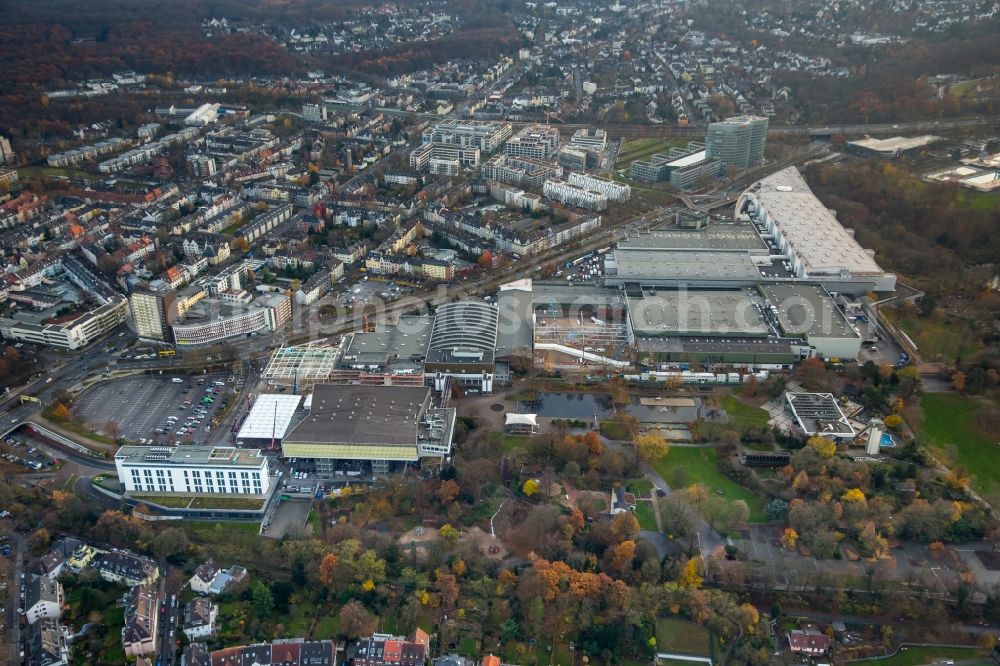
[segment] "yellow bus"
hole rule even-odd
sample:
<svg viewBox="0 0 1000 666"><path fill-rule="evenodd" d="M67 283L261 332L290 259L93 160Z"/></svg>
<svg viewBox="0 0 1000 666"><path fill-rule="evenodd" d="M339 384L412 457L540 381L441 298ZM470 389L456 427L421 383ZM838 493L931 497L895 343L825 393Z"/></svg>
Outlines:
<svg viewBox="0 0 1000 666"><path fill-rule="evenodd" d="M175 356L176 354L175 350L160 350L157 354L161 357L168 357Z"/></svg>

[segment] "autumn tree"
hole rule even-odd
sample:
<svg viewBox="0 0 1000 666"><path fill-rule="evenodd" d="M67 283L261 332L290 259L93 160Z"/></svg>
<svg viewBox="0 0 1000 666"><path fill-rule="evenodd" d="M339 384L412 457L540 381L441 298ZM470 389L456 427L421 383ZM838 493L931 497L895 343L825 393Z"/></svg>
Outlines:
<svg viewBox="0 0 1000 666"><path fill-rule="evenodd" d="M652 431L637 436L634 441L637 453L641 459L648 462L662 459L669 453L669 446L663 436L657 431Z"/></svg>
<svg viewBox="0 0 1000 666"><path fill-rule="evenodd" d="M451 544L453 544L457 541L459 534L457 530L449 524L444 524L439 530L439 535L446 541Z"/></svg>
<svg viewBox="0 0 1000 666"><path fill-rule="evenodd" d="M798 540L798 533L793 527L786 527L782 533L780 540L781 545L787 550L794 550Z"/></svg>
<svg viewBox="0 0 1000 666"><path fill-rule="evenodd" d="M442 504L448 504L452 503L460 492L460 486L456 481L449 479L441 482L436 493L438 498Z"/></svg>
<svg viewBox="0 0 1000 666"><path fill-rule="evenodd" d="M373 615L358 601L353 600L346 603L341 609L339 615L339 621L340 633L349 639L355 639L373 634L377 627L377 618Z"/></svg>
<svg viewBox="0 0 1000 666"><path fill-rule="evenodd" d="M336 555L332 553L328 553L323 556L319 566L319 576L322 584L329 588L333 587L337 579L337 575L338 559Z"/></svg>
<svg viewBox="0 0 1000 666"><path fill-rule="evenodd" d="M807 446L818 454L821 458L828 459L832 458L836 453L837 447L834 441L828 438L818 435L810 437L807 441Z"/></svg>
<svg viewBox="0 0 1000 666"><path fill-rule="evenodd" d="M629 540L633 540L638 536L640 528L638 521L632 511L625 511L614 516L611 522L611 530L617 541L619 543Z"/></svg>
<svg viewBox="0 0 1000 666"><path fill-rule="evenodd" d="M522 486L522 491L527 497L531 497L538 492L539 485L537 481L533 479L527 479Z"/></svg>
<svg viewBox="0 0 1000 666"><path fill-rule="evenodd" d="M685 588L693 589L697 589L701 587L703 580L699 572L696 559L692 558L684 566L678 579L678 583Z"/></svg>
<svg viewBox="0 0 1000 666"><path fill-rule="evenodd" d="M455 607L459 594L459 588L457 579L455 575L445 569L438 569L436 573L435 585L435 589L441 597L441 602L444 608L450 609Z"/></svg>

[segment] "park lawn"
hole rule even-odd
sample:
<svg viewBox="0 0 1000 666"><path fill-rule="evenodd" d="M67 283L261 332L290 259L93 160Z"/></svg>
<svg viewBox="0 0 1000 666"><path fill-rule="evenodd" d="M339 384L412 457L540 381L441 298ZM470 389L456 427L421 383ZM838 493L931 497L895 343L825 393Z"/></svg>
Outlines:
<svg viewBox="0 0 1000 666"><path fill-rule="evenodd" d="M637 500L636 505L635 514L641 529L653 531L658 531L654 510L652 505L649 501L641 500Z"/></svg>
<svg viewBox="0 0 1000 666"><path fill-rule="evenodd" d="M530 445L532 437L524 435L504 435L503 438L502 445L503 451L508 452L516 448L530 449Z"/></svg>
<svg viewBox="0 0 1000 666"><path fill-rule="evenodd" d="M722 401L722 405L730 419L731 423L738 427L741 431L751 427L762 428L767 428L770 416L768 412L761 408L746 404L736 396L731 395L725 397Z"/></svg>
<svg viewBox="0 0 1000 666"><path fill-rule="evenodd" d="M932 447L943 450L952 445L957 449L959 462L975 475L974 486L981 491L990 491L1000 489L1000 456L996 455L997 437L981 429L979 415L987 406L986 401L957 394L942 394L932 393L923 396L921 404L924 414L922 430L926 443Z"/></svg>
<svg viewBox="0 0 1000 666"><path fill-rule="evenodd" d="M886 659L871 659L856 663L863 664L877 664L881 666L920 666L931 663L936 659L944 659L965 660L974 659L986 655L983 651L975 647L962 648L915 647L902 647L896 655Z"/></svg>
<svg viewBox="0 0 1000 666"><path fill-rule="evenodd" d="M716 466L718 451L714 448L673 446L666 457L652 463L652 467L669 483L672 471L678 467L684 467L687 471L690 483L700 482L706 485L711 492L722 490L726 499L732 501L739 499L746 501L750 511L749 522L767 522L768 518L763 511L763 503L760 497L722 474Z"/></svg>
<svg viewBox="0 0 1000 666"><path fill-rule="evenodd" d="M923 360L953 362L959 358L966 358L980 351L982 347L979 337L973 333L967 325L960 322L920 317L915 315L907 316L892 308L881 308L882 312L911 338Z"/></svg>
<svg viewBox="0 0 1000 666"><path fill-rule="evenodd" d="M691 622L674 618L662 618L657 620L656 631L657 651L668 652L674 652L707 657L710 653L710 636L706 628Z"/></svg>

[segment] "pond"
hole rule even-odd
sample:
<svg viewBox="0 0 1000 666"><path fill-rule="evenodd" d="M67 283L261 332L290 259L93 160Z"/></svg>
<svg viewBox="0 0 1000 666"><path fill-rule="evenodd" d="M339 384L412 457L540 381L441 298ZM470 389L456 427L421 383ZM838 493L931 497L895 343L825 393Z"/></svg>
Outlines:
<svg viewBox="0 0 1000 666"><path fill-rule="evenodd" d="M593 419L595 415L599 419L610 417L613 412L609 396L600 394L578 393L545 393L539 393L536 400L518 402L517 409L518 413L534 413L541 417L565 419L579 419L588 420Z"/></svg>

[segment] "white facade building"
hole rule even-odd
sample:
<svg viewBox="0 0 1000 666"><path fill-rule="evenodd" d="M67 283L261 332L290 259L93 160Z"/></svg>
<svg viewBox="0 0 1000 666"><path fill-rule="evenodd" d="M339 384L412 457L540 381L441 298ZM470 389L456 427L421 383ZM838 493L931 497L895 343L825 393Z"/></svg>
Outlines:
<svg viewBox="0 0 1000 666"><path fill-rule="evenodd" d="M124 446L116 453L115 462L119 479L127 491L149 493L222 494L264 496L271 488L268 460L259 450L204 446L150 447Z"/></svg>
<svg viewBox="0 0 1000 666"><path fill-rule="evenodd" d="M544 196L568 205L593 210L606 210L609 200L605 194L563 181L546 180L543 189Z"/></svg>
<svg viewBox="0 0 1000 666"><path fill-rule="evenodd" d="M631 195L631 187L628 185L581 173L571 172L568 176L568 182L591 191L599 192L605 195L609 201L620 203L628 201Z"/></svg>

